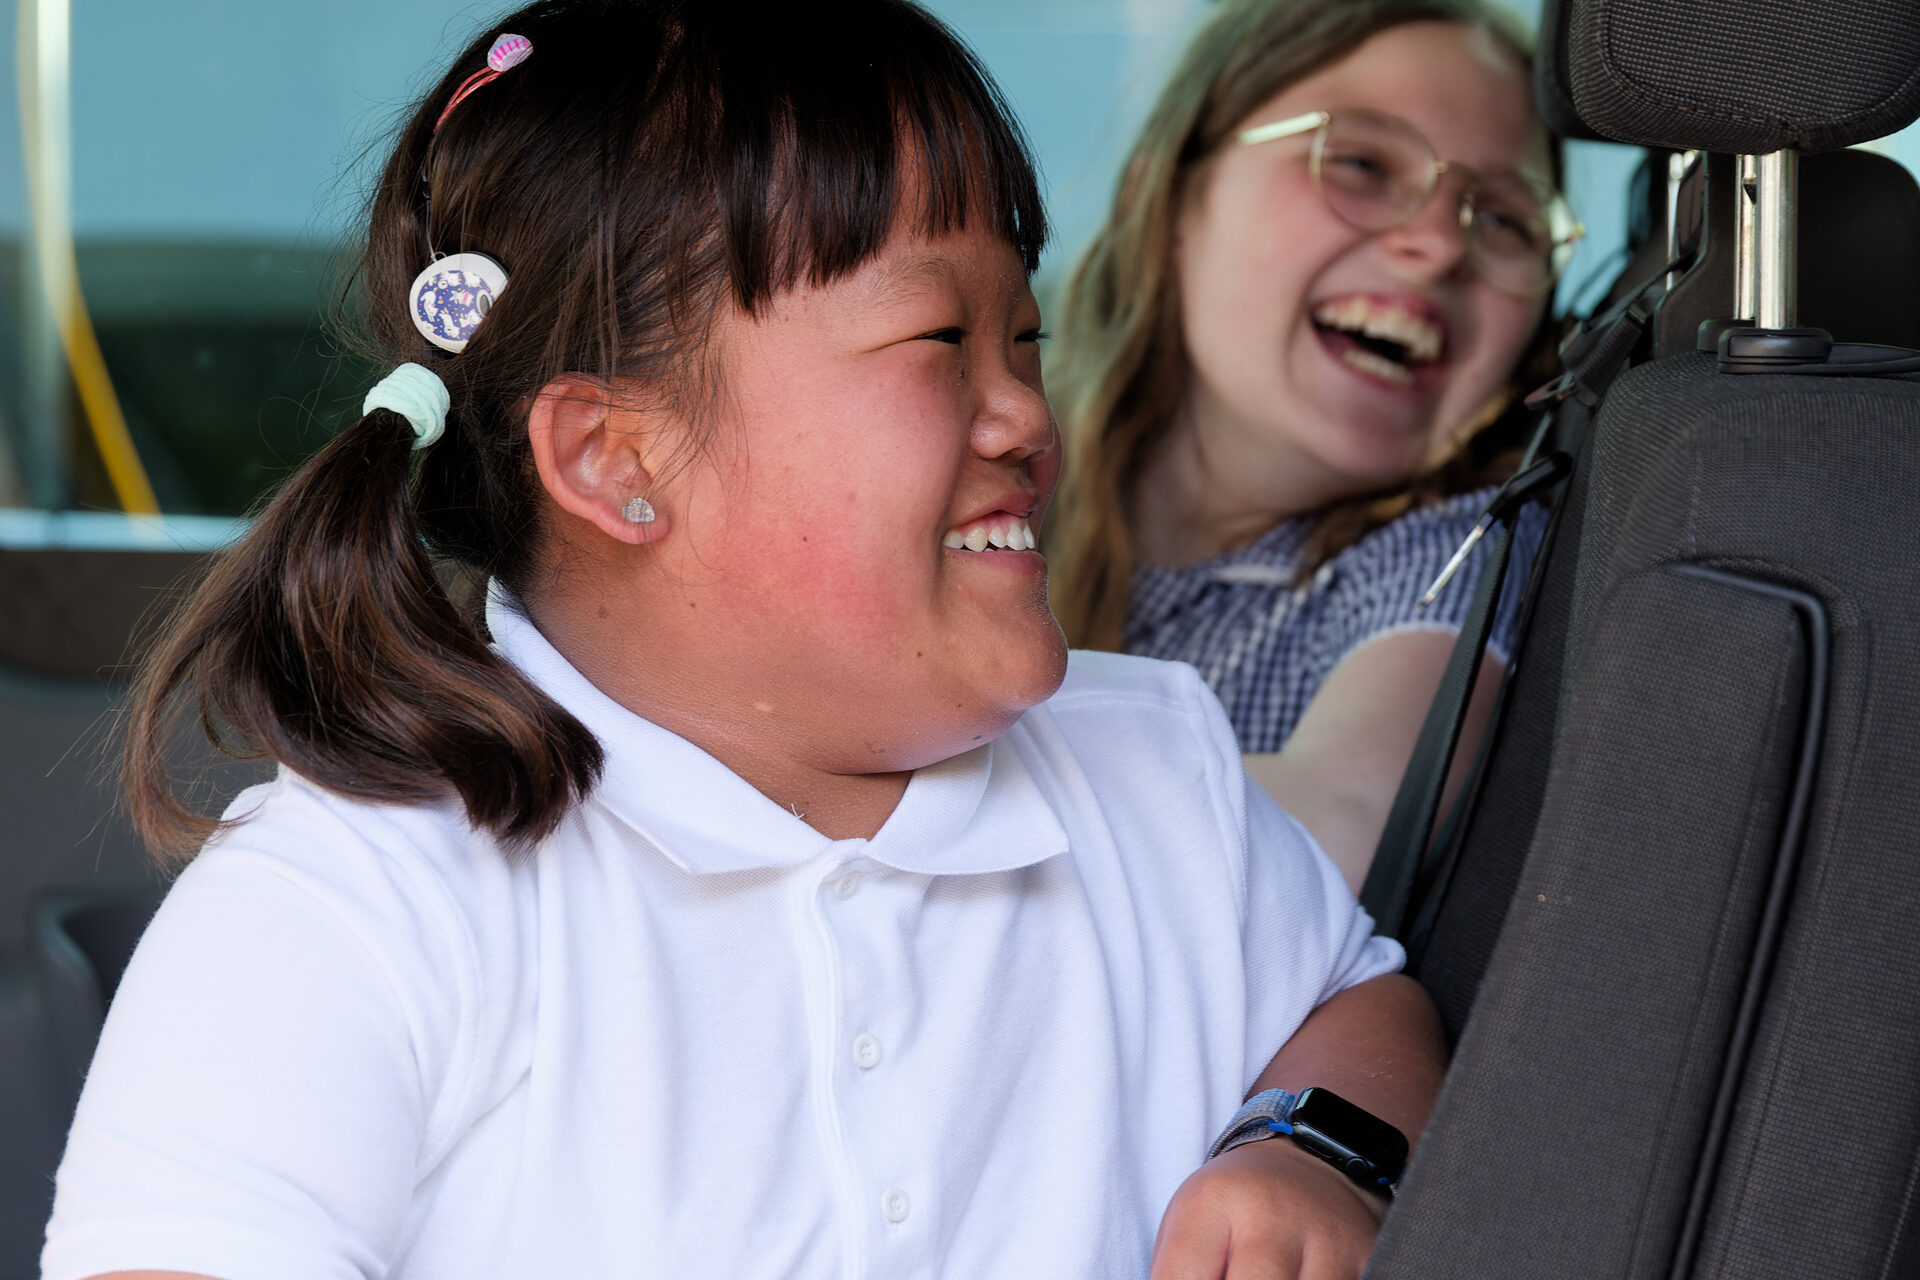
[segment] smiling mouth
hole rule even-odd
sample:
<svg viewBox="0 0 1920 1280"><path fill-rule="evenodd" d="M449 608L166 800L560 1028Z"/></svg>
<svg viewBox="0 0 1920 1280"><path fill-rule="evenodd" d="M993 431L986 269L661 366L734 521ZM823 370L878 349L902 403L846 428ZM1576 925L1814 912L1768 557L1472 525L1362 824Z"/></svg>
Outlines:
<svg viewBox="0 0 1920 1280"><path fill-rule="evenodd" d="M1412 386L1420 373L1438 365L1444 352L1445 330L1429 318L1400 305L1360 295L1324 301L1313 310L1312 321L1320 339L1340 360L1357 370L1394 385Z"/></svg>
<svg viewBox="0 0 1920 1280"><path fill-rule="evenodd" d="M963 549L978 552L993 550L1032 550L1037 548L1037 540L1028 521L1020 517L1005 516L970 522L966 525L947 530L941 544L948 549Z"/></svg>

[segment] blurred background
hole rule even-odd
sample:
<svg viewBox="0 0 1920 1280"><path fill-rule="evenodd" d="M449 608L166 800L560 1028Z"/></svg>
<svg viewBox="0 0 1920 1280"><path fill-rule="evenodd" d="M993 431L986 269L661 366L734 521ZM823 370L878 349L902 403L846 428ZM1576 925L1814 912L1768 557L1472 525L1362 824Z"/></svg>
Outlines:
<svg viewBox="0 0 1920 1280"><path fill-rule="evenodd" d="M348 420L376 373L343 357L323 321L370 166L398 113L436 67L501 9L439 0L334 0L322 6L227 0L17 0L0 39L0 447L0 956L26 945L29 898L46 888L155 883L111 807L110 729L131 640L200 558L232 537L255 499ZM932 7L980 51L1032 134L1057 232L1037 282L1043 304L1055 294L1108 201L1123 151L1208 0L933 0ZM1642 155L1634 148L1577 143L1570 152L1568 192L1591 231L1560 290L1563 310L1599 296L1620 265L1629 177ZM1903 135L1874 145L1912 167L1920 142ZM248 775L230 767L212 783L228 790ZM1534 3L1514 0L1514 10L1531 23Z"/></svg>

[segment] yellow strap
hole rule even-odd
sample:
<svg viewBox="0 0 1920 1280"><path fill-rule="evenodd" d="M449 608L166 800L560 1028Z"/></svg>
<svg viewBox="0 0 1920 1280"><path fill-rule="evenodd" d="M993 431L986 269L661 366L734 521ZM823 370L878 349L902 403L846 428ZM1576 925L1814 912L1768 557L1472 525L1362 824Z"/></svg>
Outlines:
<svg viewBox="0 0 1920 1280"><path fill-rule="evenodd" d="M61 336L87 421L117 500L124 511L135 514L160 514L160 505L133 442L78 283L76 273L72 278L71 293Z"/></svg>

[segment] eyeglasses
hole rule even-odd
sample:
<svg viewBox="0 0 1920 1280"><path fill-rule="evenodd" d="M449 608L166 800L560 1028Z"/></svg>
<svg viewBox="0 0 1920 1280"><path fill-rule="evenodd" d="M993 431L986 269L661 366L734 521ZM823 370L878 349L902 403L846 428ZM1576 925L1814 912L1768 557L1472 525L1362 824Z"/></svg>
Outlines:
<svg viewBox="0 0 1920 1280"><path fill-rule="evenodd" d="M1406 225L1427 205L1444 173L1455 169L1466 176L1459 212L1460 224L1470 253L1486 282L1505 292L1531 298L1547 291L1562 272L1584 230L1563 196L1549 183L1523 171L1483 176L1463 166L1440 160L1428 140L1410 124L1394 116L1360 111L1315 111L1240 131L1234 138L1239 145L1252 145L1313 132L1309 165L1314 184L1328 207L1348 225L1372 233Z"/></svg>

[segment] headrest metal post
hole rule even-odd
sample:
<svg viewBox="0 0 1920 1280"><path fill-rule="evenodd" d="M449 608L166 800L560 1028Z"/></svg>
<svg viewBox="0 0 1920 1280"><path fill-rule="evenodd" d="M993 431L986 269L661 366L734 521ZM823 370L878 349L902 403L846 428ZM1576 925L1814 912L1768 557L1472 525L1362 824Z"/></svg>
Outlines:
<svg viewBox="0 0 1920 1280"><path fill-rule="evenodd" d="M1757 282L1755 203L1757 199L1758 173L1758 156L1740 155L1739 160L1739 178L1736 191L1736 233L1734 267L1735 294L1733 315L1739 319L1752 321L1756 314Z"/></svg>
<svg viewBox="0 0 1920 1280"><path fill-rule="evenodd" d="M1675 261L1679 255L1678 201L1681 189L1692 167L1699 160L1700 152L1691 150L1675 152L1668 156L1666 198L1665 205L1668 261ZM1669 272L1666 279L1666 287L1671 290L1677 277L1678 272Z"/></svg>
<svg viewBox="0 0 1920 1280"><path fill-rule="evenodd" d="M1755 228L1755 269L1756 289L1754 317L1756 326L1763 329L1789 329L1797 322L1796 259L1796 223L1798 156L1794 150L1781 150L1758 157L1758 182L1754 204Z"/></svg>

